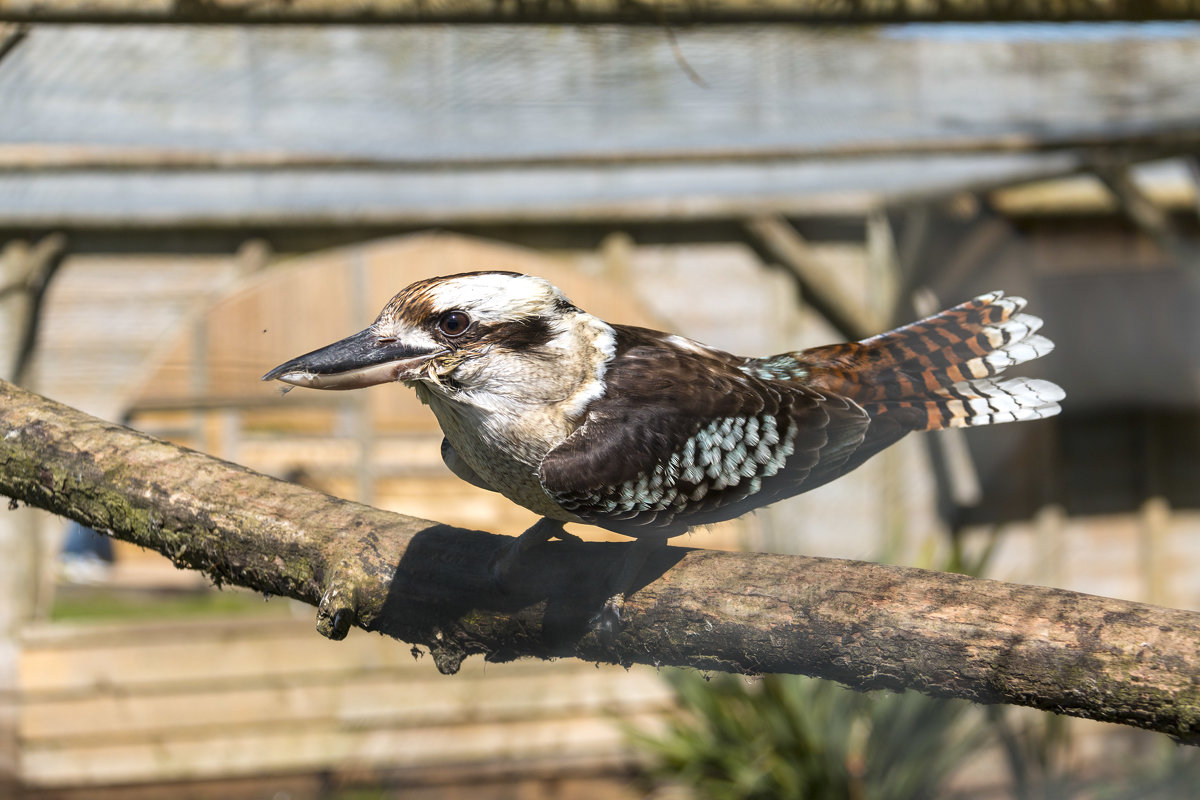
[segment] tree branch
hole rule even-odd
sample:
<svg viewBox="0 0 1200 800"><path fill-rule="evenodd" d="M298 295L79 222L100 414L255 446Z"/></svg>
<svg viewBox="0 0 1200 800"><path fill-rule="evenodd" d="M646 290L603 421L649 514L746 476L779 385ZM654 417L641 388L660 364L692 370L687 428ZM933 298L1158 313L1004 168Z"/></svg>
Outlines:
<svg viewBox="0 0 1200 800"><path fill-rule="evenodd" d="M834 679L859 689L909 689L984 703L1012 703L1161 731L1186 741L1200 742L1200 614L1069 592L912 569L833 559L667 548L647 566L640 589L628 599L626 624L615 635L603 636L588 623L608 590L606 576L620 561L624 544L553 543L529 555L511 592L500 592L488 580L488 561L512 539L392 514L304 489L98 419L0 382L0 492L163 553L183 568L202 570L218 584L231 583L317 605L319 631L340 639L352 624L430 648L439 671L454 673L465 656L479 652L493 660L571 656L594 661L690 666L713 670L802 673Z"/></svg>

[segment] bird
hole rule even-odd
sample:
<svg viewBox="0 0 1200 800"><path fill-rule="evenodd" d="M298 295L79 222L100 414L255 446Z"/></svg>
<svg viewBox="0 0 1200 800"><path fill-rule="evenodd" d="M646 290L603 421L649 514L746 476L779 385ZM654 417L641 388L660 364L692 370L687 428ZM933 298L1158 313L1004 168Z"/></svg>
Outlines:
<svg viewBox="0 0 1200 800"><path fill-rule="evenodd" d="M628 558L605 612L619 622L626 592L650 547L698 527L724 521L818 487L851 471L910 432L1039 419L1059 413L1065 393L1049 380L1002 376L1008 368L1051 353L1054 344L1038 332L1043 321L1022 311L1027 301L996 290L915 322L869 338L762 357L741 357L677 334L607 322L583 310L543 277L505 271L477 271L418 280L395 295L367 329L281 364L261 377L295 386L341 391L397 381L411 387L432 411L443 431L442 457L449 470L468 483L498 493L541 516L493 566L498 577L510 574L525 552L553 538L569 538L562 526L569 522L599 526L644 544Z"/></svg>

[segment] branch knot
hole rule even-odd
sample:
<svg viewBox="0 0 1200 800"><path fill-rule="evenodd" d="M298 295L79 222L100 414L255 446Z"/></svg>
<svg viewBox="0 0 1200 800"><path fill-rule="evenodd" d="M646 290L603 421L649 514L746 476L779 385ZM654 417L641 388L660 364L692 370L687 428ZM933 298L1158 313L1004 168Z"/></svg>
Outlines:
<svg viewBox="0 0 1200 800"><path fill-rule="evenodd" d="M344 639L357 618L357 591L355 585L345 578L345 568L337 568L334 572L318 605L316 624L317 631L322 635L332 640L339 641Z"/></svg>

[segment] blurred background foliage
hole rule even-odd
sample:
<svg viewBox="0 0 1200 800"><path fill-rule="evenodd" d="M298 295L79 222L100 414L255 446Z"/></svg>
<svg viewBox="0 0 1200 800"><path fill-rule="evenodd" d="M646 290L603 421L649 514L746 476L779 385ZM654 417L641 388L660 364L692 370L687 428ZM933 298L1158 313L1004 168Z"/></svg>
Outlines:
<svg viewBox="0 0 1200 800"><path fill-rule="evenodd" d="M640 781L651 792L676 790L697 800L914 800L949 797L978 797L979 787L955 791L953 776L989 752L1002 752L1010 786L994 795L1032 800L1138 800L1181 800L1196 797L1200 786L1200 748L1177 745L1164 736L1143 737L1105 771L1079 770L1072 760L1067 718L1055 714L1008 706L981 706L909 692L858 692L828 680L793 675L738 676L669 668L662 676L674 691L676 706L662 730L651 732L626 727L627 735L647 759ZM960 538L954 536L940 569L982 577L1000 539L1000 528L993 528L980 549L968 552Z"/></svg>
<svg viewBox="0 0 1200 800"><path fill-rule="evenodd" d="M963 701L933 699L914 694L859 693L829 681L799 676L771 675L752 680L733 675L705 676L692 672L672 670L664 676L675 690L680 706L661 735L634 735L651 760L645 774L648 784L682 784L703 800L771 800L777 798L852 798L856 800L902 800L936 797L957 767L987 741L986 730L978 721L979 712Z"/></svg>
<svg viewBox="0 0 1200 800"><path fill-rule="evenodd" d="M977 789L955 792L953 775L992 745L1000 743L1006 755L1013 793L994 795L1043 800L1090 798L1097 800L1183 800L1195 797L1200 783L1200 751L1156 736L1152 745L1114 757L1106 774L1076 771L1068 759L1068 735L1062 716L1003 707L979 708L962 701L939 699L911 693L859 693L829 681L799 676L772 675L757 679L728 675L705 676L693 671L669 670L663 677L675 690L678 707L661 733L630 732L631 738L649 759L641 779L648 790L675 788L698 800L913 800L944 797L977 797Z"/></svg>

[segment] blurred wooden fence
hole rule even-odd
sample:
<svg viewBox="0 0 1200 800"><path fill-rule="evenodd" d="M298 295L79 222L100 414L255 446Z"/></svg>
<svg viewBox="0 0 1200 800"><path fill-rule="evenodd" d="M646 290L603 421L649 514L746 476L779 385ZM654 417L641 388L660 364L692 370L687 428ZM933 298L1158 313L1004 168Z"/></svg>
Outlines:
<svg viewBox="0 0 1200 800"><path fill-rule="evenodd" d="M633 762L619 722L650 725L669 701L668 691L653 670L601 667L579 662L490 664L469 661L456 677L439 675L428 658L415 656L405 644L359 631L340 644L317 637L309 620L274 620L52 627L29 630L21 647L18 693L19 780L32 796L90 796L107 786L145 790L190 784L188 796L226 796L218 783L207 793L203 783L258 778L266 797L274 796L262 776L323 775L324 786L382 779L415 784L435 780L464 786L502 765L519 772L522 764L538 765L556 775L618 773Z"/></svg>

